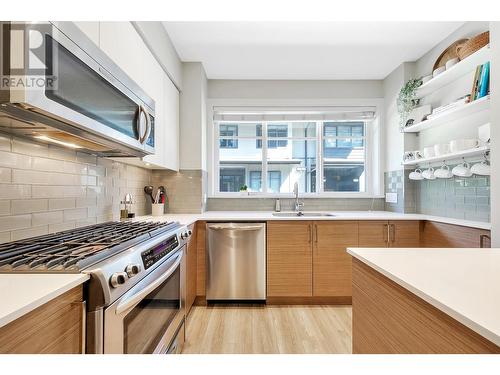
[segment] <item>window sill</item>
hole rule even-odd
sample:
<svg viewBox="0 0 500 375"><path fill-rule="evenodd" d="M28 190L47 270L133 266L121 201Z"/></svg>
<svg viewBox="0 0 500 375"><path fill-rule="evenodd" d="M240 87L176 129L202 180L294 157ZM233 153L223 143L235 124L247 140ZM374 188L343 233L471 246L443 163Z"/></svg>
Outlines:
<svg viewBox="0 0 500 375"><path fill-rule="evenodd" d="M376 195L365 193L359 193L339 192L337 193L324 193L320 195L316 194L307 194L305 193L299 194L299 199L333 199L337 198L368 199L381 199L386 197L383 195ZM294 199L293 193L276 194L242 193L237 193L230 193L211 195L208 196L209 199L234 199L238 198L247 199Z"/></svg>

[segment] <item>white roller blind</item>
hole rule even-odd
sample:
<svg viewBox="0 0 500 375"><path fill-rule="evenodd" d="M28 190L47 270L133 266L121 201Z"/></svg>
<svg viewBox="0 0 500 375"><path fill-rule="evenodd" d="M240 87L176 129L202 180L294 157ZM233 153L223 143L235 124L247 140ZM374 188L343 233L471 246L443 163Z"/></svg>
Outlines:
<svg viewBox="0 0 500 375"><path fill-rule="evenodd" d="M214 121L229 121L242 122L247 121L251 122L268 121L325 121L329 120L336 121L364 121L374 119L376 114L375 107L348 107L343 107L214 107Z"/></svg>

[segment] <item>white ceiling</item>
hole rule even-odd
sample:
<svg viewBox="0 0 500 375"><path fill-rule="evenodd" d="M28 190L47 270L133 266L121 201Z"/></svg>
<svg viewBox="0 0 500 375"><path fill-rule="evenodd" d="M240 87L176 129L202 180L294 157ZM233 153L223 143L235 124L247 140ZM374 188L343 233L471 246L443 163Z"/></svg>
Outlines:
<svg viewBox="0 0 500 375"><path fill-rule="evenodd" d="M202 61L209 79L383 79L402 62L415 61L464 23L460 22L164 22L165 27L182 61Z"/></svg>

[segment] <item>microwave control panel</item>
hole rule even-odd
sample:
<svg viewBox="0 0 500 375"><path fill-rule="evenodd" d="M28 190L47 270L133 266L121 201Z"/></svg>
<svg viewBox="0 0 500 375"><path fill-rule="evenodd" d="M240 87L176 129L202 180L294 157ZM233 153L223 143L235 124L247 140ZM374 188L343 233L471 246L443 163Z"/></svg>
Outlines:
<svg viewBox="0 0 500 375"><path fill-rule="evenodd" d="M179 242L176 234L163 241L159 244L152 248L141 253L142 260L144 265L144 268L147 269L162 259L179 246Z"/></svg>

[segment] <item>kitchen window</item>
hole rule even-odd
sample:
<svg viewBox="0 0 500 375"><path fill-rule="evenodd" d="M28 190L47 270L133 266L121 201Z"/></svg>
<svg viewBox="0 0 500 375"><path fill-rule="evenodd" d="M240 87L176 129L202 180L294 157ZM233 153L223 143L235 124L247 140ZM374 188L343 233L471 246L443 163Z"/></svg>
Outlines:
<svg viewBox="0 0 500 375"><path fill-rule="evenodd" d="M369 176L375 175L369 168L374 164L366 155L374 155L372 137L375 111L360 112L356 111L332 115L330 121L324 113L322 119L300 120L274 120L273 116L258 115L250 116L246 113L238 121L237 116L214 116L215 144L214 153L214 174L216 178L213 190L216 196L230 196L246 188L245 196L289 196L293 191L294 183L298 184L300 193L305 196L363 196L373 193L368 187ZM302 115L298 116L307 118L309 114ZM232 118L228 122L225 117Z"/></svg>

